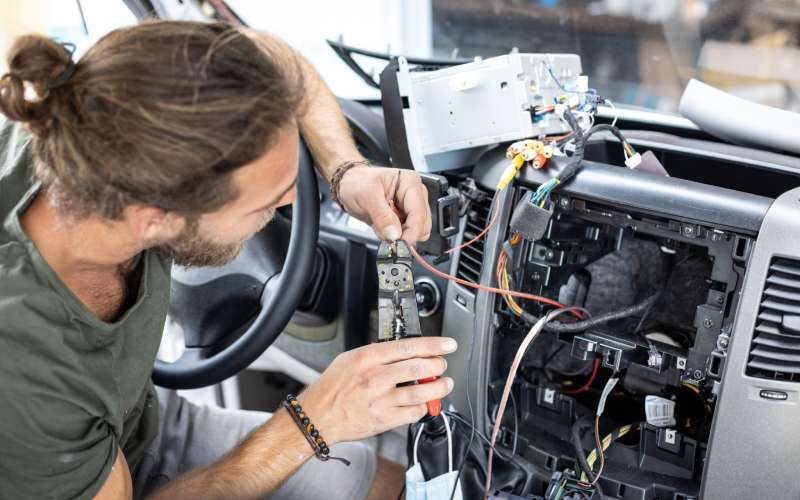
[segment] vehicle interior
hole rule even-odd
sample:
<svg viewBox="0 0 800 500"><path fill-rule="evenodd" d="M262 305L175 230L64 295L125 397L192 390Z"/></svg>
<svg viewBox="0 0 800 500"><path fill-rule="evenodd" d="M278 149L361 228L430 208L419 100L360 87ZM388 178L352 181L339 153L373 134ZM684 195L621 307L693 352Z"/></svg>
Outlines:
<svg viewBox="0 0 800 500"><path fill-rule="evenodd" d="M331 65L362 94L339 99L362 154L375 164L414 169L423 176L434 216L432 238L416 247L423 256L412 267L421 334L457 338L460 347L447 361L456 389L442 404L460 441L456 461L465 498L669 500L745 498L800 498L796 458L800 445L800 221L800 128L797 78L785 68L798 58L799 6L789 1L492 1L433 0L352 7L386 11L425 25L427 53L407 42L408 51L350 43L348 34L323 40ZM339 353L379 340L378 240L368 225L349 216L332 199L307 150L301 156L298 201L249 242L238 260L222 268L174 269L170 314L154 379L158 385L179 389L193 400L234 408L274 411L281 397L312 382ZM272 32L268 6L255 2L128 0L120 3L136 18L220 19ZM407 463L416 431L397 429L397 447L384 453ZM447 471L438 460L419 456L427 477ZM559 319L550 318L554 303L567 309ZM483 488L489 464L492 488Z"/></svg>

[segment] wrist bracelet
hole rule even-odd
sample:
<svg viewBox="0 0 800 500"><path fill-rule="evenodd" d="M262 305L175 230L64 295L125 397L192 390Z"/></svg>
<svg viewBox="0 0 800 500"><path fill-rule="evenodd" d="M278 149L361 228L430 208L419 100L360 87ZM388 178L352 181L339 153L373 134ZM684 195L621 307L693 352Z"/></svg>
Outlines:
<svg viewBox="0 0 800 500"><path fill-rule="evenodd" d="M341 202L339 196L339 189L342 178L347 171L356 166L362 165L369 166L371 163L367 160L350 160L342 163L336 168L331 178L330 185L331 198L335 202L341 205Z"/></svg>
<svg viewBox="0 0 800 500"><path fill-rule="evenodd" d="M341 462L348 466L351 464L349 460L339 457L330 456L330 449L318 431L310 421L309 417L303 410L295 395L288 394L281 404L288 412L309 443L316 457L321 461L336 460Z"/></svg>

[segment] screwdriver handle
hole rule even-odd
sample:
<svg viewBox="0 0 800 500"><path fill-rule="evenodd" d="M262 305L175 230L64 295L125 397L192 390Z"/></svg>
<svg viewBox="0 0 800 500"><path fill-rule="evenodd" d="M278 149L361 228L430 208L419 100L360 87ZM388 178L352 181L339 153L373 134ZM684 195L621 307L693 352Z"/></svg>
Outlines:
<svg viewBox="0 0 800 500"><path fill-rule="evenodd" d="M438 399L430 401L426 403L429 415L436 417L440 415L441 409L441 400ZM417 381L421 384L435 381L439 377L435 376L433 377L424 378Z"/></svg>

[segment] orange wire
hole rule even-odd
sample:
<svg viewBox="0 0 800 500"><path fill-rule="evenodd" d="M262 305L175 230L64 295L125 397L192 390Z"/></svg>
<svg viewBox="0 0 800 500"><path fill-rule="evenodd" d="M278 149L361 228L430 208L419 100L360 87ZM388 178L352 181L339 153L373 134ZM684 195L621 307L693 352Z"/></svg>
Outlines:
<svg viewBox="0 0 800 500"><path fill-rule="evenodd" d="M455 247L451 248L444 253L450 254L458 250L462 249L471 245L477 241L485 235L493 226L499 214L500 202L496 203L494 208L492 217L490 221L484 229L473 238L469 241Z"/></svg>
<svg viewBox="0 0 800 500"><path fill-rule="evenodd" d="M550 305L559 308L566 307L556 301L537 295L492 287L484 286L447 274L437 269L428 263L418 252L415 247L409 245L409 250L420 265L428 271L441 278L455 282L467 287L487 292L532 300Z"/></svg>

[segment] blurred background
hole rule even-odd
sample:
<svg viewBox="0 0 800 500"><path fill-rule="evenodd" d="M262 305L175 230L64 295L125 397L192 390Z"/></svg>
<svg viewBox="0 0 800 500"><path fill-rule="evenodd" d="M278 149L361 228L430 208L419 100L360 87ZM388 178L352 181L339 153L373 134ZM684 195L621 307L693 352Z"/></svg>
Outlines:
<svg viewBox="0 0 800 500"><path fill-rule="evenodd" d="M522 52L563 52L580 54L590 85L619 105L648 108L668 113L676 111L682 90L690 78L698 78L749 100L800 112L800 0L350 0L296 0L292 2L265 2L261 0L228 0L227 5L249 25L281 36L308 57L339 96L372 100L379 98L378 91L365 83L346 66L326 43L326 38L376 52L422 57L459 58L488 57L503 54L515 48ZM4 56L14 36L34 30L78 45L78 54L110 29L135 22L122 0L0 0L0 53ZM203 0L173 0L169 11L174 17L195 18L203 11ZM356 60L376 76L386 62L357 56Z"/></svg>

